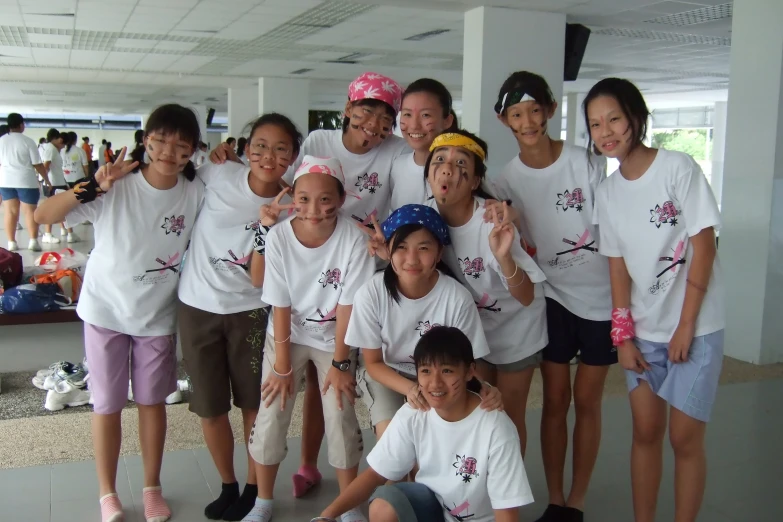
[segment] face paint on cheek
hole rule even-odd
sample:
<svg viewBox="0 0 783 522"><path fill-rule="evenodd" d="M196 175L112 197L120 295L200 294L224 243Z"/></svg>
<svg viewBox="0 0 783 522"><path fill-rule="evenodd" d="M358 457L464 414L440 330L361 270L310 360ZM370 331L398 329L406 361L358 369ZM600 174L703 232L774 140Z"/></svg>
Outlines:
<svg viewBox="0 0 783 522"><path fill-rule="evenodd" d="M381 140L385 140L387 138L387 134L381 133L380 135L379 133L379 137Z"/></svg>
<svg viewBox="0 0 783 522"><path fill-rule="evenodd" d="M362 144L362 147L368 147L369 143L369 141L368 140L364 140Z"/></svg>
<svg viewBox="0 0 783 522"><path fill-rule="evenodd" d="M334 215L337 211L337 207L330 207L332 208L325 209L324 212L325 216L330 216Z"/></svg>

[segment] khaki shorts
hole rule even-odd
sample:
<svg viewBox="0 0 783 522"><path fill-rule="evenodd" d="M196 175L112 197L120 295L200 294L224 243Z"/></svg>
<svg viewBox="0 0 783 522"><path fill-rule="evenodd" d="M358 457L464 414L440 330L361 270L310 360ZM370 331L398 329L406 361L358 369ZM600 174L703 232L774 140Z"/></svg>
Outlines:
<svg viewBox="0 0 783 522"><path fill-rule="evenodd" d="M338 410L334 388L330 387L322 399L329 464L338 469L350 469L359 464L363 450L362 435L354 409L345 395L342 400L343 410ZM285 410L280 410L280 395L268 408L261 404L248 441L248 450L255 461L263 465L276 465L283 461L287 453L286 437L290 424L295 400L287 400ZM320 350L304 345L291 343L290 354L294 383L297 390L304 378L308 361L313 361L318 376L319 389L322 389L327 373L332 367L333 353ZM274 339L267 333L261 382L264 382L272 371L276 359ZM356 366L357 350L352 350L350 356L352 362L350 372L355 372Z"/></svg>
<svg viewBox="0 0 783 522"><path fill-rule="evenodd" d="M371 377L364 366L362 365L357 368L357 386L359 395L363 400L369 411L373 428L381 422L390 421L396 413L406 403L406 397L378 382ZM402 376L408 378L412 384L416 382L414 379L404 373L398 372Z"/></svg>
<svg viewBox="0 0 783 522"><path fill-rule="evenodd" d="M481 362L495 369L500 372L509 373L522 371L530 367L535 367L539 366L543 359L543 348L542 350L515 362L500 364L494 364L482 359Z"/></svg>
<svg viewBox="0 0 783 522"><path fill-rule="evenodd" d="M179 302L178 318L184 365L192 384L189 406L189 410L202 418L212 418L228 413L231 408L231 398L233 393L234 404L237 408L256 410L260 402L261 366L263 347L268 317L266 310L260 309L222 315L201 310Z"/></svg>

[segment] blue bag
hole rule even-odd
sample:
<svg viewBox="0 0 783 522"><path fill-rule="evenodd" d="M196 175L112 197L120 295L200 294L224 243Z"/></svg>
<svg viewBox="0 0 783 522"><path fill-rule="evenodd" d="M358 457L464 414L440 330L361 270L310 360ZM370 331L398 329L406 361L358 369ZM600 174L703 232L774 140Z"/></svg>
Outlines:
<svg viewBox="0 0 783 522"><path fill-rule="evenodd" d="M71 304L71 300L60 293L60 287L56 284L24 284L6 290L0 297L0 313L7 314L29 314L56 311L63 307Z"/></svg>

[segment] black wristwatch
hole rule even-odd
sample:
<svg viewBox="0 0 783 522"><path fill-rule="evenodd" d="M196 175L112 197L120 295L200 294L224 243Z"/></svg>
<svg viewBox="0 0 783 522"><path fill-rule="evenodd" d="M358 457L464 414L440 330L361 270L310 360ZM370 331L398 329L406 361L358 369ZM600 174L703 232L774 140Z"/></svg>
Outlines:
<svg viewBox="0 0 783 522"><path fill-rule="evenodd" d="M350 359L349 359L342 361L338 361L332 360L332 366L343 372L347 372L350 368L351 363Z"/></svg>

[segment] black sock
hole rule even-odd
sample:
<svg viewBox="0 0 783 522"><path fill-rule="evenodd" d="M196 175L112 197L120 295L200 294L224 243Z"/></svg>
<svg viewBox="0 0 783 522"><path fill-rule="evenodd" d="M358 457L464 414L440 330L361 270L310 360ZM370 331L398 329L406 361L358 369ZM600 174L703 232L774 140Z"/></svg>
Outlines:
<svg viewBox="0 0 783 522"><path fill-rule="evenodd" d="M239 497L239 487L237 482L227 484L222 484L222 490L220 496L206 507L204 513L207 518L213 520L220 520L226 511Z"/></svg>
<svg viewBox="0 0 783 522"><path fill-rule="evenodd" d="M223 514L223 520L228 521L241 521L252 509L255 504L255 501L258 495L258 489L257 485L247 483L241 495Z"/></svg>

